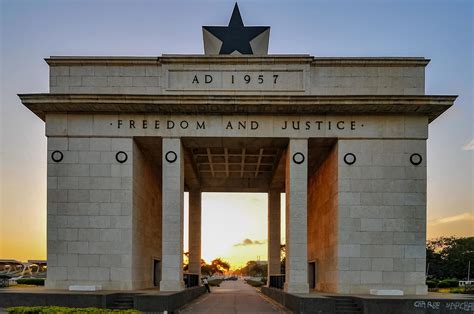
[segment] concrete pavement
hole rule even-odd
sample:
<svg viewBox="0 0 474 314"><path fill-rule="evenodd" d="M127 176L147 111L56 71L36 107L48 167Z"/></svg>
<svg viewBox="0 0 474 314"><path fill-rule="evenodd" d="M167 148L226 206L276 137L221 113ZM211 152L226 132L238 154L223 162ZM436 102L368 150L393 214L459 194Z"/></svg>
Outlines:
<svg viewBox="0 0 474 314"><path fill-rule="evenodd" d="M180 313L292 313L272 300L263 295L255 288L247 284L241 280L236 281L225 281L218 287L211 287L211 294L207 293L190 303L180 310Z"/></svg>

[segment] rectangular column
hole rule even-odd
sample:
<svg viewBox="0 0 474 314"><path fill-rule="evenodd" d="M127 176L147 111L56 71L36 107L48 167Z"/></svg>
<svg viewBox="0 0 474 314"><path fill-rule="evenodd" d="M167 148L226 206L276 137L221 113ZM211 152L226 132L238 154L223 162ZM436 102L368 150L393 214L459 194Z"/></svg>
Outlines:
<svg viewBox="0 0 474 314"><path fill-rule="evenodd" d="M268 193L268 277L268 283L270 283L270 275L281 275L280 258L280 247L281 243L280 224L280 192L273 190Z"/></svg>
<svg viewBox="0 0 474 314"><path fill-rule="evenodd" d="M286 166L286 182L285 186L286 194L286 262L285 291L291 293L308 293L309 289L308 285L307 244L307 183L308 143L308 139L290 139L287 151Z"/></svg>
<svg viewBox="0 0 474 314"><path fill-rule="evenodd" d="M407 295L423 295L427 293L425 273L426 259L426 141L414 139L340 139L338 143L338 237L337 241L338 293L367 294L373 289L384 290L401 290Z"/></svg>
<svg viewBox="0 0 474 314"><path fill-rule="evenodd" d="M163 138L162 147L163 156L162 157L162 205L162 279L160 283L160 291L179 291L184 289L183 272L183 224L184 168L183 155L181 141L179 138Z"/></svg>
<svg viewBox="0 0 474 314"><path fill-rule="evenodd" d="M111 290L126 290L133 289L132 274L132 222L133 218L132 205L132 182L134 154L132 138L60 137L48 137L48 157L47 206L48 224L47 245L48 273L46 284L47 289L67 289L71 286L94 286L98 289Z"/></svg>
<svg viewBox="0 0 474 314"><path fill-rule="evenodd" d="M189 193L189 260L189 265L188 269L189 273L194 274L200 275L201 269L201 205L201 190L191 190Z"/></svg>

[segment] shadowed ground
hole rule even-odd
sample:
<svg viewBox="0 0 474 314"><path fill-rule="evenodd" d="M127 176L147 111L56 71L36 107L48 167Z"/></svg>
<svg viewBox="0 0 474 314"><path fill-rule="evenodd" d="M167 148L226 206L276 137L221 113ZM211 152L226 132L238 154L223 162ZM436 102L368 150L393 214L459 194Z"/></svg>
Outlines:
<svg viewBox="0 0 474 314"><path fill-rule="evenodd" d="M253 287L240 280L237 281L225 281L218 287L211 287L211 293L204 295L182 308L180 313L292 313L277 303L264 296Z"/></svg>

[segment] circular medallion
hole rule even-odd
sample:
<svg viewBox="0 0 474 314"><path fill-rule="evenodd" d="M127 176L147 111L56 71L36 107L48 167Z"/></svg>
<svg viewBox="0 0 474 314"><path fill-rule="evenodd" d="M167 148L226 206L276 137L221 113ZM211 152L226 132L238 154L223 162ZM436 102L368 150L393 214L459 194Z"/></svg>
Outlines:
<svg viewBox="0 0 474 314"><path fill-rule="evenodd" d="M61 162L63 158L64 157L62 152L57 150L51 153L51 157L54 162Z"/></svg>
<svg viewBox="0 0 474 314"><path fill-rule="evenodd" d="M297 164L301 164L305 161L305 157L302 153L298 152L294 154L292 160L293 158L293 162Z"/></svg>
<svg viewBox="0 0 474 314"><path fill-rule="evenodd" d="M165 157L166 161L168 161L170 163L174 163L177 159L178 158L177 154L173 151L170 151L166 153Z"/></svg>
<svg viewBox="0 0 474 314"><path fill-rule="evenodd" d="M414 165L416 166L421 164L422 160L422 156L420 155L421 154L415 153L410 156L410 162Z"/></svg>
<svg viewBox="0 0 474 314"><path fill-rule="evenodd" d="M344 162L349 165L351 165L355 163L356 161L356 156L352 153L348 153L344 155Z"/></svg>
<svg viewBox="0 0 474 314"><path fill-rule="evenodd" d="M117 152L115 157L117 162L122 163L126 162L128 158L128 156L125 152L121 151Z"/></svg>

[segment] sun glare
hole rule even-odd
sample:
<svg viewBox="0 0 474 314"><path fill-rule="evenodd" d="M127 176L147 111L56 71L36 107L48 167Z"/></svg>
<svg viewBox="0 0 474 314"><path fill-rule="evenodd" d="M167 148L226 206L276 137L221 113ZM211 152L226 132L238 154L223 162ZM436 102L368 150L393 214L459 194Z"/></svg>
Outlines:
<svg viewBox="0 0 474 314"><path fill-rule="evenodd" d="M267 232L268 224L267 217L268 209L266 193L203 193L202 200L202 258L208 262L215 258L220 257L229 262L232 268L236 268L243 265L250 260L267 260ZM184 250L188 251L188 193L185 193L185 203Z"/></svg>

